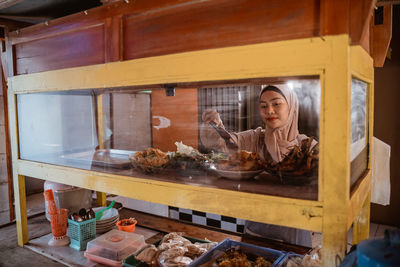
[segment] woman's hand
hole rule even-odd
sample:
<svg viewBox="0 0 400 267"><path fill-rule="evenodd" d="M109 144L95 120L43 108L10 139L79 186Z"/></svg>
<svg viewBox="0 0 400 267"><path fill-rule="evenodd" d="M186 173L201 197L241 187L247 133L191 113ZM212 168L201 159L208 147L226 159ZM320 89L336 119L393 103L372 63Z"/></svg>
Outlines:
<svg viewBox="0 0 400 267"><path fill-rule="evenodd" d="M225 142L216 131L209 123L212 121L218 126L224 128L224 126L218 112L213 109L205 110L202 115L202 120L203 122L200 128L200 139L203 145L207 148L215 151L222 152L226 152L227 150Z"/></svg>
<svg viewBox="0 0 400 267"><path fill-rule="evenodd" d="M224 126L221 119L220 118L219 113L214 109L208 109L210 110L205 110L202 115L202 118L203 124L207 125L212 121L217 124L217 126L223 127L224 129Z"/></svg>

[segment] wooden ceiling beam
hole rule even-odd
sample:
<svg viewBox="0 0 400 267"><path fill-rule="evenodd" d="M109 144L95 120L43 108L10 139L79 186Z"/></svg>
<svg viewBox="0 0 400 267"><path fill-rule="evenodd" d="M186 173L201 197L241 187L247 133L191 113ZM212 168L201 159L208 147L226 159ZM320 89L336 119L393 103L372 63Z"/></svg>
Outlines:
<svg viewBox="0 0 400 267"><path fill-rule="evenodd" d="M351 41L353 45L358 45L358 44L362 45L364 49L368 52L370 51L369 42L369 36L370 22L373 15L373 11L376 4L376 0L367 0L369 1L361 0L351 0L350 3L350 31L352 40Z"/></svg>
<svg viewBox="0 0 400 267"><path fill-rule="evenodd" d="M400 0L378 0L376 4L377 7L380 6L393 5L400 4Z"/></svg>
<svg viewBox="0 0 400 267"><path fill-rule="evenodd" d="M386 57L389 46L392 36L392 27L393 5L388 5L384 6L384 10L383 24L375 25L374 21L370 21L372 26L370 32L371 36L370 37L370 47L371 49L370 53L374 61L374 67L383 67Z"/></svg>
<svg viewBox="0 0 400 267"><path fill-rule="evenodd" d="M27 27L33 25L32 23L23 22L19 21L11 20L6 18L2 18L0 15L0 27L7 28L11 31L13 31L22 28Z"/></svg>
<svg viewBox="0 0 400 267"><path fill-rule="evenodd" d="M0 0L0 10L3 9L7 8L11 6L13 6L19 3L25 1L23 0Z"/></svg>

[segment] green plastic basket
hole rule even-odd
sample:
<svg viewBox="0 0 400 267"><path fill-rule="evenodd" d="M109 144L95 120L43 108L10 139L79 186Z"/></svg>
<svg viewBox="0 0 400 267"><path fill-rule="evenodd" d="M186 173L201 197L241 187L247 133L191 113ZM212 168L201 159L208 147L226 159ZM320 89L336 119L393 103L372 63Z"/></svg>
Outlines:
<svg viewBox="0 0 400 267"><path fill-rule="evenodd" d="M70 238L70 247L75 249L78 250L85 250L88 242L96 237L96 218L92 218L92 219L80 222L78 222L68 219L68 230Z"/></svg>

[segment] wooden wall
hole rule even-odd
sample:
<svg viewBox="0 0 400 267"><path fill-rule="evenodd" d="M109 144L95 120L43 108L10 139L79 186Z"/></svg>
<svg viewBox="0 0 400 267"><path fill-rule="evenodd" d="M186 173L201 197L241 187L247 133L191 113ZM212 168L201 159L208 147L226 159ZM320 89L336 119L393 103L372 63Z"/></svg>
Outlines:
<svg viewBox="0 0 400 267"><path fill-rule="evenodd" d="M399 120L400 108L398 102L400 98L400 15L400 5L395 5L393 12L393 17L396 18L393 22L393 37L390 46L392 50L391 54L391 58L387 58L383 68L375 68L375 87L374 120L374 135L379 139L391 146L390 174L391 186L390 205L386 206L371 204L371 220L374 222L397 226L400 227L400 193L400 171L397 167L400 161L400 118Z"/></svg>
<svg viewBox="0 0 400 267"><path fill-rule="evenodd" d="M151 1L137 0L128 2L120 1L54 20L47 23L24 28L18 31L7 33L7 76L39 72L49 70L140 58L196 50L292 39L345 33L349 33L353 44L361 44L369 51L369 42L364 42L368 36L370 16L375 0L287 0L283 2L279 0L215 0L211 1L191 0L155 0Z"/></svg>
<svg viewBox="0 0 400 267"><path fill-rule="evenodd" d="M153 146L162 150L163 151L176 151L176 147L175 142L182 142L197 149L198 147L198 101L197 88L191 89L175 89L175 96L166 96L165 90L157 90L153 91L151 97L152 123L153 129L152 128ZM160 125L164 127L159 128Z"/></svg>
<svg viewBox="0 0 400 267"><path fill-rule="evenodd" d="M112 148L116 149L137 151L146 149L152 146L151 141L152 141L151 132L151 117L150 94L132 94L114 93L112 96ZM107 136L105 132L104 136Z"/></svg>
<svg viewBox="0 0 400 267"><path fill-rule="evenodd" d="M15 219L15 216L13 204L14 193L13 193L11 168L11 156L10 139L8 133L8 111L7 107L8 103L7 94L7 88L3 70L3 69L0 65L0 203L0 225L11 221Z"/></svg>

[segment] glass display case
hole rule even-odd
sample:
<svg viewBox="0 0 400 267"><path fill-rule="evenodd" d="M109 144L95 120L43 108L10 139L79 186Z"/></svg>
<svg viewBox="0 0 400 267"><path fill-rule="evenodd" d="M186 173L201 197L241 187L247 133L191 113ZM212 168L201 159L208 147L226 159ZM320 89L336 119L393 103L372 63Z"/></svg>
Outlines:
<svg viewBox="0 0 400 267"><path fill-rule="evenodd" d="M254 193L317 200L318 148L320 101L320 84L319 77L305 77L295 79L286 77L278 79L258 78L245 81L204 82L200 85L195 83L175 84L173 88L151 87L97 90L72 90L66 91L23 94L17 95L17 110L19 137L20 158L25 160L135 177ZM265 140L256 140L250 135L264 134L266 126L260 115L260 91L273 82L277 88L284 88L293 92L298 100L298 131L309 138L310 142L301 147L301 143L291 144L286 162L282 164L263 158L254 145L240 144L238 138L254 143ZM204 116L212 110L219 114L222 126L209 125ZM222 138L220 130L233 137L229 141ZM227 148L225 141L232 142L240 146L233 148Z"/></svg>
<svg viewBox="0 0 400 267"><path fill-rule="evenodd" d="M9 79L10 118L15 188L18 193L25 188L23 179L25 175L142 200L267 223L321 232L323 236L324 262L335 262L336 255L343 256L346 248L347 231L353 226L354 242L368 237L369 228L370 154L369 146L372 137L373 75L372 58L359 46L350 46L348 34L318 38L310 38L206 50L16 76ZM249 150L238 141L242 133L266 129L259 97L260 91L267 85L283 86L297 95L299 106L298 131L312 141L304 143L307 149L291 154L287 152L309 169L299 174L284 171L289 165L271 165L265 158L258 161L255 169L230 169L233 165L232 150ZM25 201L23 194L19 193L16 198L18 217L19 244L23 245L27 240ZM224 126L207 122L203 114L211 109L217 111ZM223 148L210 146L203 134L205 129L222 142ZM307 155L314 147L317 142L319 147L314 154ZM229 169L220 168L224 159ZM231 149L230 142L236 143L237 147Z"/></svg>

